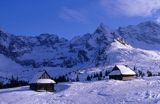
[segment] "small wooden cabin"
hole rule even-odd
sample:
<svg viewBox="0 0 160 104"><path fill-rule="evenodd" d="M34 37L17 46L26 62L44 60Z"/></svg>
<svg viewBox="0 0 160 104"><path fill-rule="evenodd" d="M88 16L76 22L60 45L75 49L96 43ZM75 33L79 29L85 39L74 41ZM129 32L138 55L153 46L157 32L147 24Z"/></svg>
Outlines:
<svg viewBox="0 0 160 104"><path fill-rule="evenodd" d="M136 78L136 73L128 67L124 65L116 65L109 74L109 79L122 80L131 80Z"/></svg>
<svg viewBox="0 0 160 104"><path fill-rule="evenodd" d="M30 88L31 90L40 91L48 91L52 92L55 91L54 86L55 83L57 83L53 80L52 79L48 73L46 72L48 71L44 71L42 72L38 72L33 78L30 82Z"/></svg>

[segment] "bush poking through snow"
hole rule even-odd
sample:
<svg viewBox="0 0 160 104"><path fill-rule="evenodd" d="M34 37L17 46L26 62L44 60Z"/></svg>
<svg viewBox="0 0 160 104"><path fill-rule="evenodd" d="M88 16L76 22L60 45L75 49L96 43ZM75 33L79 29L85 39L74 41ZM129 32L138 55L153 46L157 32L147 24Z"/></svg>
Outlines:
<svg viewBox="0 0 160 104"><path fill-rule="evenodd" d="M150 77L152 76L152 72L151 71L147 71L147 76Z"/></svg>

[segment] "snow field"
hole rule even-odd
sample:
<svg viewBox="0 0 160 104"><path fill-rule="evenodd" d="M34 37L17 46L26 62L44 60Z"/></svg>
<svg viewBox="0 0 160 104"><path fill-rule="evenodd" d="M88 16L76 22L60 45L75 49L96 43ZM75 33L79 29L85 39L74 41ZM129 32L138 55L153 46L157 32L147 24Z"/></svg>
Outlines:
<svg viewBox="0 0 160 104"><path fill-rule="evenodd" d="M63 83L60 83L56 85L56 92L37 92L29 90L29 86L14 88L8 89L4 89L0 90L0 104L160 104L160 78L158 77L151 77L153 78L137 79L129 81L125 81L107 80L102 81L86 82Z"/></svg>

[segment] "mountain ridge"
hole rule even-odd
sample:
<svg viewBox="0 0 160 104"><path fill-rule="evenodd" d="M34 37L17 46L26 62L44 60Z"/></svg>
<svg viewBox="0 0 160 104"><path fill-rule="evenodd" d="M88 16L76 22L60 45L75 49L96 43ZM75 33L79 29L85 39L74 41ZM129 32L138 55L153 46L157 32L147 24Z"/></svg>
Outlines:
<svg viewBox="0 0 160 104"><path fill-rule="evenodd" d="M137 67L137 69L147 72L145 71L149 70L159 72L159 67L158 62L160 62L160 47L159 49L160 42L160 38L156 38L160 35L160 25L152 22L144 22L137 25L118 28L117 30L113 30L101 23L94 32L86 34L85 35L73 38L70 40L65 39L53 34L41 34L38 36L17 36L0 31L0 54L10 59L11 59L23 68L18 77L22 77L26 76L25 80L29 80L27 77L30 77L39 70L46 68L49 68L53 73L57 73L56 69L64 69L66 73L73 71L73 70L78 71L88 70L96 68L102 70L110 70L110 66L111 67L117 64L126 64L133 68L133 67ZM13 75L12 70L10 73L6 73L11 75ZM158 64L155 69L155 63ZM3 76L5 73L5 71L3 71ZM146 62L149 65L145 65ZM0 67L0 72L2 71Z"/></svg>

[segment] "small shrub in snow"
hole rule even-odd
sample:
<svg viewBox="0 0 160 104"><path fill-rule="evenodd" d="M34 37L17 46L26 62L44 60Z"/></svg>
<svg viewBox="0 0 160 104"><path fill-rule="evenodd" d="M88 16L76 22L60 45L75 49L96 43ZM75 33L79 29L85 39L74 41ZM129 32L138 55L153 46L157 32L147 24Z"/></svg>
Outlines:
<svg viewBox="0 0 160 104"><path fill-rule="evenodd" d="M150 77L152 76L152 72L151 71L147 71L147 76Z"/></svg>

